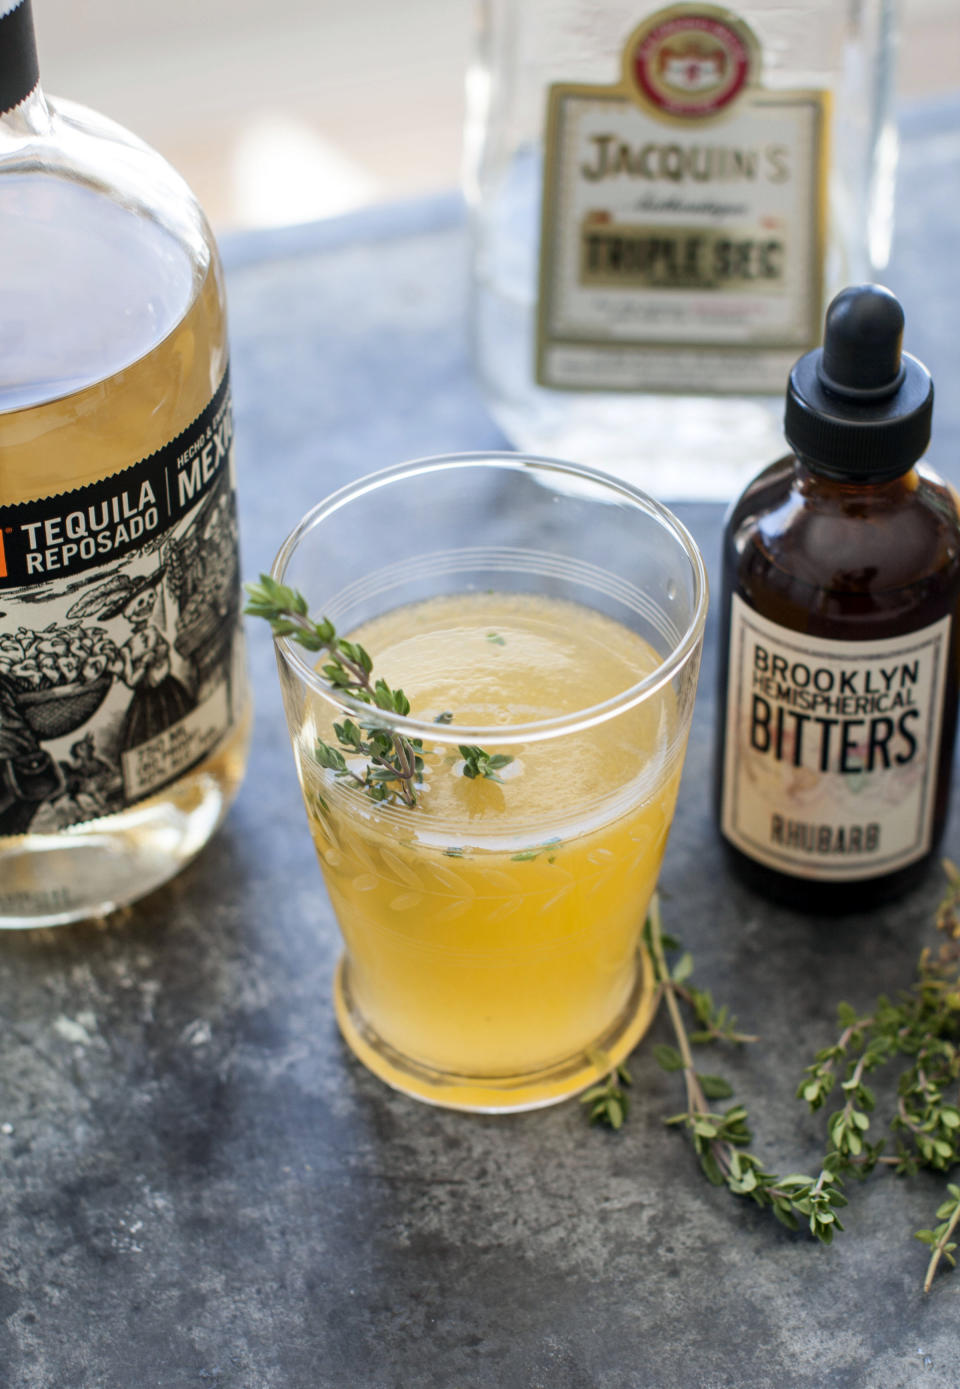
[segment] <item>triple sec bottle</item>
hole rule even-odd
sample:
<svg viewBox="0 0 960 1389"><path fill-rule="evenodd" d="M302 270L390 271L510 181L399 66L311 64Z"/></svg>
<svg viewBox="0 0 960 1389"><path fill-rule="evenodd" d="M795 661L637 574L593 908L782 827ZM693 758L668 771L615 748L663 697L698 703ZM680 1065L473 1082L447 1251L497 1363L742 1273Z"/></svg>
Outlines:
<svg viewBox="0 0 960 1389"><path fill-rule="evenodd" d="M4 331L0 338L0 927L46 926L97 914L142 895L170 877L203 846L226 812L244 771L250 718L242 645L228 361L222 274L208 224L185 184L155 153L113 123L70 103L45 99L39 85L30 0L4 6L0 0L0 262L4 267Z"/></svg>
<svg viewBox="0 0 960 1389"><path fill-rule="evenodd" d="M825 306L841 286L870 278L886 262L892 219L897 143L892 104L895 7L891 0L731 0L728 6L689 0L480 0L477 54L467 79L465 186L471 209L472 350L488 406L515 448L576 459L624 476L661 498L730 498L783 446L779 404L790 363L817 344Z"/></svg>

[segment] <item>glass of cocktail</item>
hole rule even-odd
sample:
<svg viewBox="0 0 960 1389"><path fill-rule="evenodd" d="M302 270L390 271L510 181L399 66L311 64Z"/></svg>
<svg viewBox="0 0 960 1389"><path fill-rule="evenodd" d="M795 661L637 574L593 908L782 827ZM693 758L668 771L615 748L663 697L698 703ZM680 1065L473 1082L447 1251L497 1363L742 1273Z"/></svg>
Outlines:
<svg viewBox="0 0 960 1389"><path fill-rule="evenodd" d="M669 511L630 485L575 465L515 453L433 457L392 468L345 487L309 512L278 552L271 578L303 594L313 620L326 619L370 656L374 676L405 692L409 713L374 707L330 683L325 658L281 634L276 643L284 702L311 832L344 944L334 989L338 1026L360 1060L395 1088L435 1104L491 1112L534 1108L581 1091L629 1054L649 1024L654 990L641 932L670 828L694 699L708 595L703 562L690 535ZM352 744L404 739L423 761L402 796Z"/></svg>

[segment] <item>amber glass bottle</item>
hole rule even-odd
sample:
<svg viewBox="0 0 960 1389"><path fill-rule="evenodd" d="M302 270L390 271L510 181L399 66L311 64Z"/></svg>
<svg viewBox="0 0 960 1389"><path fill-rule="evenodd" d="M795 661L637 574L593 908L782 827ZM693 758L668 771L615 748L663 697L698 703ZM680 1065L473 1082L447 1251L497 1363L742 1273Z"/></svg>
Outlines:
<svg viewBox="0 0 960 1389"><path fill-rule="evenodd" d="M0 343L0 930L54 925L102 914L147 893L176 873L202 848L226 814L244 771L251 721L243 649L224 283L213 235L189 189L160 157L115 124L72 103L47 98L39 84L30 0L0 5L0 264L4 265Z"/></svg>
<svg viewBox="0 0 960 1389"><path fill-rule="evenodd" d="M929 439L933 390L923 365L900 352L903 312L894 296L876 285L843 290L828 310L824 347L801 358L790 375L785 431L794 452L761 472L732 507L724 533L716 802L717 820L735 868L756 890L799 909L834 913L872 906L906 890L922 875L941 837L947 813L958 696L957 608L960 597L960 519L955 493L925 466L915 466Z"/></svg>

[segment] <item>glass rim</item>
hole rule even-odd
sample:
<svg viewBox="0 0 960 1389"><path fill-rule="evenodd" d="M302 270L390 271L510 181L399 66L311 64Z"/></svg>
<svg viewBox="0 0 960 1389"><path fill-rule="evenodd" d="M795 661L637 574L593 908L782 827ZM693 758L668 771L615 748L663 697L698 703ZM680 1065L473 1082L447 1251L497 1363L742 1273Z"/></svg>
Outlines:
<svg viewBox="0 0 960 1389"><path fill-rule="evenodd" d="M587 466L525 452L477 451L422 457L376 471L339 488L308 510L283 542L271 566L270 576L281 585L294 553L312 530L355 500L401 480L460 469L485 468L522 472L545 472L595 484L611 494L619 496L659 522L678 543L689 564L693 579L693 609L690 621L670 651L647 676L608 699L559 716L519 724L501 725L449 725L426 722L364 703L325 680L309 662L306 651L287 636L274 636L276 648L290 670L307 686L334 705L410 737L429 738L442 744L481 743L509 746L584 731L631 710L663 689L694 655L702 637L708 606L708 582L704 561L690 532L668 508L628 482Z"/></svg>

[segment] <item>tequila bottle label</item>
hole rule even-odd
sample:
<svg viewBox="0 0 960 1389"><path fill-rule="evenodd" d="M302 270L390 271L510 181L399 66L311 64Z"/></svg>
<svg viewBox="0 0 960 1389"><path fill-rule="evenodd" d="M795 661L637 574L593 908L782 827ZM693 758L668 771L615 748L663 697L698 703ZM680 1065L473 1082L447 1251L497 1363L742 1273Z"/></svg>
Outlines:
<svg viewBox="0 0 960 1389"><path fill-rule="evenodd" d="M931 849L951 619L946 617L914 633L886 639L848 642L817 638L781 627L756 613L736 594L732 601L721 829L729 842L756 861L799 878L844 882L876 877L914 863Z"/></svg>
<svg viewBox="0 0 960 1389"><path fill-rule="evenodd" d="M727 10L692 3L657 11L632 33L623 48L621 81L612 87L556 83L549 89L544 162L536 368L539 384L560 389L752 394L778 392L794 359L819 341L825 245L828 93L822 90L780 90L762 86L762 52L749 26Z"/></svg>
<svg viewBox="0 0 960 1389"><path fill-rule="evenodd" d="M235 723L244 689L240 625L240 591L229 384L226 374L212 400L188 428L150 456L92 484L0 510L0 835L19 833L28 820L32 832L50 832L116 812L161 790L205 759Z"/></svg>

